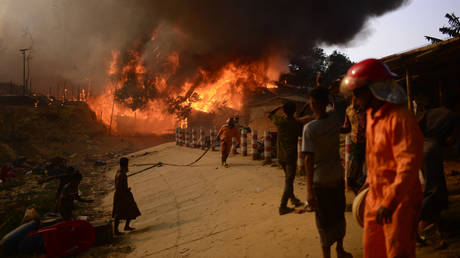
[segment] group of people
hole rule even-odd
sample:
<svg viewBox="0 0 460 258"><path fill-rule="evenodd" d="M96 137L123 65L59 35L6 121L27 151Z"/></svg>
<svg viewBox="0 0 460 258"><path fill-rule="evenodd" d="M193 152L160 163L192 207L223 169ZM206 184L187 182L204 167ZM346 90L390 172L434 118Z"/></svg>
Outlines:
<svg viewBox="0 0 460 258"><path fill-rule="evenodd" d="M302 136L301 150L305 156L304 160L306 173L306 202L309 209L315 211L316 222L324 257L330 257L332 244L336 243L337 257L352 257L344 250L343 241L346 226L344 214L345 210L345 178L339 152L339 141L340 133L351 133L350 159L346 177L349 188L356 194L364 189L369 188L365 202L364 225L364 257L415 257L417 231L438 220L440 211L447 207L447 191L443 172L440 146L442 141L456 128L453 124L457 119L443 108L426 112L422 119L417 120L414 114L406 107L407 97L404 91L396 82L396 75L381 61L374 59L367 59L352 66L340 83L340 91L353 99L346 111L345 122L342 126L335 111L326 111L330 101L329 91L322 87L313 88L309 93L308 104L314 116L307 120L295 118L296 107L294 103L288 102L269 113L269 117L278 128L277 147L278 159L285 172L285 186L279 210L280 216L294 210L286 206L289 199L294 206L300 206L302 202L294 195L293 185L297 155L297 137ZM425 179L424 193L419 178L419 169L422 169ZM274 115L282 107L285 116ZM362 168L365 162L367 167L366 171ZM436 123L426 122L435 119Z"/></svg>
<svg viewBox="0 0 460 258"><path fill-rule="evenodd" d="M278 131L276 144L278 160L285 173L285 185L278 214L283 215L291 212L295 209L287 206L289 199L295 208L304 205L294 194L294 189L293 185L296 173L297 149L298 136L302 136L301 150L305 155L306 185L307 185L306 202L308 211L315 211L317 225L324 257L331 257L330 248L333 243L337 243L336 249L338 257L352 257L349 253L344 250L343 243L346 225L344 214L345 210L345 197L344 172L341 162L339 150L339 140L340 126L338 117L335 112L327 112L326 109L329 105L329 93L325 88L317 87L309 92L308 104L314 116L296 117L296 103L288 102L270 112L268 116L277 127ZM280 108L284 111L284 116L275 115Z"/></svg>
<svg viewBox="0 0 460 258"><path fill-rule="evenodd" d="M396 76L381 60L367 59L352 66L340 83L340 91L346 95L352 96L352 102L346 111L345 124L340 124L336 110L329 111L329 91L322 87L316 87L309 92L308 103L313 115L300 118L296 116L296 103L288 102L270 112L268 116L278 128L276 148L278 160L285 173L285 184L279 209L280 216L295 210L287 205L289 201L295 208L304 205L294 194L294 182L296 170L298 136L302 136L301 151L304 155L306 182L306 208L314 212L324 258L331 256L331 246L336 243L337 257L353 257L342 247L346 231L345 210L345 177L340 155L340 133L351 133L351 159L346 177L349 188L356 194L369 187L365 201L363 245L365 257L415 257L417 230L439 220L440 210L447 208L447 191L444 177L440 147L456 127L452 121L458 121L453 114L442 108L426 112L417 120L414 114L404 105L408 101L405 92L396 82ZM112 215L115 220L115 234L121 234L118 228L120 220L126 220L124 231L134 230L129 225L140 213L127 182L128 158L120 158L120 167L115 178L115 190ZM78 185L82 178L80 173L74 171L65 177L67 181L58 190L58 208L64 219L70 219L74 200L86 201L78 195ZM217 134L221 141L221 164L228 168L227 159L231 149L233 136L240 141L239 123L230 118ZM419 169L422 169L426 181L424 193L419 178ZM281 108L285 116L276 115ZM364 161L368 172L363 172Z"/></svg>

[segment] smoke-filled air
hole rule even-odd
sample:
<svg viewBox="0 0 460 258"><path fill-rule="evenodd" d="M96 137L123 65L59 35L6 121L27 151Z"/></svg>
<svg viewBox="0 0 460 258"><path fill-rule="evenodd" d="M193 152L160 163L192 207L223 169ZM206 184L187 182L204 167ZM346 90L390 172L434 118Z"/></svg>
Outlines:
<svg viewBox="0 0 460 258"><path fill-rule="evenodd" d="M64 94L56 91L56 85L79 87L86 90L89 104L99 118L108 124L114 112L119 116L136 117L144 131L164 132L185 121L192 110L211 112L222 106L237 111L244 105L242 98L260 87L273 87L280 74L287 71L290 58L320 44L347 44L366 28L367 21L406 4L405 0L372 1L366 0L349 1L333 0L315 1L236 0L230 1L202 0L139 0L135 1L113 0L0 0L0 81L10 81L21 83L22 61L19 49L30 48L31 79L35 90L53 95Z"/></svg>

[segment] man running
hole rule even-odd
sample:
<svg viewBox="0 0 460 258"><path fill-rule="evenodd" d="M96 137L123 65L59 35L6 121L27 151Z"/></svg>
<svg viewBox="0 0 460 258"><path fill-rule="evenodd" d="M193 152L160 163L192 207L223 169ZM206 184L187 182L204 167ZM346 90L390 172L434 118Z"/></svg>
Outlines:
<svg viewBox="0 0 460 258"><path fill-rule="evenodd" d="M220 139L221 157L221 165L228 168L227 159L230 153L232 145L232 138L236 136L237 144L239 144L240 140L240 135L239 128L235 128L235 123L233 118L228 118L225 125L222 126L219 131L217 135Z"/></svg>

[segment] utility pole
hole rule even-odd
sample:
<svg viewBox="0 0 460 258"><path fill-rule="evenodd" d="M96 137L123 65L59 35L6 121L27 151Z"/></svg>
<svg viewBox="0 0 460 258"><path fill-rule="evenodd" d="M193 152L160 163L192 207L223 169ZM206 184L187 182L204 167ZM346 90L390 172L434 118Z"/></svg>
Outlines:
<svg viewBox="0 0 460 258"><path fill-rule="evenodd" d="M117 88L117 84L118 82L115 78L114 80L113 78L112 83L114 87L113 97L112 108L110 118L109 131L109 135L111 135L112 124L114 108L115 100L115 93Z"/></svg>
<svg viewBox="0 0 460 258"><path fill-rule="evenodd" d="M22 52L23 56L23 96L25 96L26 92L26 52L30 50L26 48L18 50L21 52Z"/></svg>
<svg viewBox="0 0 460 258"><path fill-rule="evenodd" d="M27 57L27 80L26 80L29 86L29 95L32 95L32 81L31 77L30 60L31 58L30 53Z"/></svg>

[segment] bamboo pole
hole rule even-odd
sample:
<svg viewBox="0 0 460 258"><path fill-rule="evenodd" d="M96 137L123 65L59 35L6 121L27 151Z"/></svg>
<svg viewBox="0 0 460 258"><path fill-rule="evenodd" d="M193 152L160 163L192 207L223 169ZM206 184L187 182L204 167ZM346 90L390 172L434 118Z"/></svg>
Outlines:
<svg viewBox="0 0 460 258"><path fill-rule="evenodd" d="M113 98L112 107L110 119L109 130L109 135L111 135L112 122L113 118L114 107L115 99L116 84L117 84L116 80L113 80L112 82L114 86Z"/></svg>
<svg viewBox="0 0 460 258"><path fill-rule="evenodd" d="M408 107L411 112L414 112L412 101L412 98L411 83L409 70L406 66L406 86L408 101Z"/></svg>

